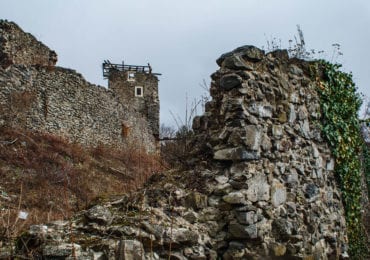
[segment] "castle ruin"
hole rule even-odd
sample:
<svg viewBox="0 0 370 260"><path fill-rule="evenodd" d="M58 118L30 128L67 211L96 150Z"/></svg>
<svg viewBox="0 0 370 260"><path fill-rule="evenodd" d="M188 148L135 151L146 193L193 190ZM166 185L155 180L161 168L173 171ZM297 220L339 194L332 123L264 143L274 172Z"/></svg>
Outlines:
<svg viewBox="0 0 370 260"><path fill-rule="evenodd" d="M82 75L73 70L55 66L58 55L30 34L24 32L15 23L1 20L0 27L0 126L20 127L36 131L44 131L65 137L72 141L88 145L106 144L111 145L132 145L139 146L150 152L157 152L158 145L159 119L158 74L152 73L151 66L120 66L107 62L103 63L103 74L109 81L109 89L86 82Z"/></svg>

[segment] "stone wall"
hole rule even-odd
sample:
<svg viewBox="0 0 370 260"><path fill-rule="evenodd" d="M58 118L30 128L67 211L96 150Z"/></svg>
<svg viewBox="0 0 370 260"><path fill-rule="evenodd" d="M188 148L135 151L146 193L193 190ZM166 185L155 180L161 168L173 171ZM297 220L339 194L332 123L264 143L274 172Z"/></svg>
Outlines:
<svg viewBox="0 0 370 260"><path fill-rule="evenodd" d="M12 22L9 22L5 20L0 20L0 65L5 68L12 64L36 65L49 66L54 66L57 61L57 54L35 38L33 35L24 32L19 26Z"/></svg>
<svg viewBox="0 0 370 260"><path fill-rule="evenodd" d="M195 119L194 126L200 140L206 140L199 154L209 154L213 163L218 162L222 165L209 182L214 187L208 199L209 203L223 212L223 227L216 236L223 241L222 252L232 258L233 254L245 255L304 256L312 255L316 260L343 253L346 249L346 229L341 197L334 176L334 160L327 144L321 136L320 127L321 116L319 98L310 75L310 63L301 60L289 59L286 51L277 51L267 54L252 46L244 46L223 55L216 61L221 68L212 75L211 91L212 101L206 105L206 114Z"/></svg>
<svg viewBox="0 0 370 260"><path fill-rule="evenodd" d="M73 70L53 66L56 61L50 62L50 50L44 45L36 40L32 35L22 32L20 28L13 23L1 21L0 25L2 44L0 53L1 57L0 62L4 66L0 67L0 125L6 125L14 127L23 127L34 130L45 131L66 137L73 141L88 145L107 144L113 145L132 144L137 147L142 146L148 151L153 152L157 150L157 142L153 126L145 114L131 103L124 100L114 90L91 84L84 79L80 74Z"/></svg>

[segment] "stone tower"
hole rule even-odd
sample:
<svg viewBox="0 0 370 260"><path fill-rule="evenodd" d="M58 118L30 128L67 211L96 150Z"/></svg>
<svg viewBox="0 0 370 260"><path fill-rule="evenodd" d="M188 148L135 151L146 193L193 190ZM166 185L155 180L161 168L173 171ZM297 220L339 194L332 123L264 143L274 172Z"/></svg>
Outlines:
<svg viewBox="0 0 370 260"><path fill-rule="evenodd" d="M124 104L130 108L141 114L148 124L148 128L152 131L154 138L159 139L159 108L158 85L158 77L159 73L153 73L150 64L143 66L120 64L113 64L108 61L104 61L103 66L103 76L108 79L108 88L113 91Z"/></svg>

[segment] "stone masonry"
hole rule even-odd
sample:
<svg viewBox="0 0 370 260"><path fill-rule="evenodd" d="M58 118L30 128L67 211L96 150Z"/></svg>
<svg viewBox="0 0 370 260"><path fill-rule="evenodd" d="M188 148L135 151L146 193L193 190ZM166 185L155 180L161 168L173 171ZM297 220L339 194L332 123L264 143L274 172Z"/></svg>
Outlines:
<svg viewBox="0 0 370 260"><path fill-rule="evenodd" d="M157 77L153 75L148 75L153 83L151 95L156 93L156 97L144 103L145 107L150 113L145 112L140 101L135 102L135 97L128 99L121 94L124 90L114 87L107 89L103 87L94 85L86 81L80 74L73 70L54 66L56 62L56 53L50 50L31 35L22 31L16 24L0 20L0 125L15 127L23 127L37 131L44 131L63 136L74 142L78 142L87 145L107 144L112 145L131 145L144 147L148 151L153 152L157 150L157 141L159 125L159 107ZM120 84L117 80L110 79L109 84ZM127 86L121 83L122 89ZM147 100L145 95L142 100ZM151 109L152 104L156 109ZM153 100L153 104L148 103Z"/></svg>
<svg viewBox="0 0 370 260"><path fill-rule="evenodd" d="M321 116L319 98L310 68L315 64L295 59L289 59L287 51L280 50L267 54L253 46L243 46L221 56L217 61L220 69L212 75L211 91L212 101L207 104L205 115L195 119L193 126L200 140L205 140L199 154L209 154L213 163L218 162L223 163L209 184L213 185L208 200L212 206L220 209L223 225L215 236L223 242L218 246L218 250L232 259L238 255L251 255L300 256L311 255L316 259L325 259L329 256L339 255L346 252L346 229L340 193L334 177L334 160L327 144L321 136L320 123Z"/></svg>

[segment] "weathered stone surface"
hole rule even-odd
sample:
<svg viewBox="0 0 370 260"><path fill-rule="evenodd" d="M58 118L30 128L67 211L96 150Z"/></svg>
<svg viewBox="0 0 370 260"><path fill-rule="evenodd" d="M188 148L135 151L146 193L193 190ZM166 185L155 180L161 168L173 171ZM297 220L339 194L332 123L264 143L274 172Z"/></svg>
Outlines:
<svg viewBox="0 0 370 260"><path fill-rule="evenodd" d="M260 201L264 200L265 201L269 200L270 196L270 185L268 184L266 176L263 174L257 174L247 181L249 187L246 193L247 197L248 200L254 202Z"/></svg>
<svg viewBox="0 0 370 260"><path fill-rule="evenodd" d="M233 223L229 224L229 231L233 239L253 239L257 238L258 235L257 230L257 226L253 224L249 225L243 225L236 223Z"/></svg>
<svg viewBox="0 0 370 260"><path fill-rule="evenodd" d="M241 85L242 81L241 77L235 74L231 74L229 75L225 75L225 76L221 78L220 85L221 88L225 90L230 90Z"/></svg>
<svg viewBox="0 0 370 260"><path fill-rule="evenodd" d="M173 243L182 244L196 244L198 241L199 234L197 232L184 228L177 228L179 229L172 230L172 235L170 235L170 239L171 238ZM168 230L167 234L171 234L171 230Z"/></svg>
<svg viewBox="0 0 370 260"><path fill-rule="evenodd" d="M257 214L253 211L249 211L247 212L241 211L243 212L236 212L236 216L239 223L244 225L248 225L256 223L258 220Z"/></svg>
<svg viewBox="0 0 370 260"><path fill-rule="evenodd" d="M187 207L190 207L194 209L201 209L207 207L207 196L198 192L192 192L186 196L186 203Z"/></svg>
<svg viewBox="0 0 370 260"><path fill-rule="evenodd" d="M85 215L88 218L93 222L95 222L102 225L108 225L112 222L113 218L113 217L111 213L108 208L98 205L97 205L87 211Z"/></svg>
<svg viewBox="0 0 370 260"><path fill-rule="evenodd" d="M63 243L59 243L61 244L52 245L48 245L44 247L42 252L44 256L50 257L50 256L58 258L62 258L70 256L72 257L73 253L75 256L79 256L81 248L81 246L77 244Z"/></svg>
<svg viewBox="0 0 370 260"><path fill-rule="evenodd" d="M273 206L276 207L277 207L285 202L287 198L286 190L283 184L276 181L272 184L271 189L271 201Z"/></svg>
<svg viewBox="0 0 370 260"><path fill-rule="evenodd" d="M214 153L214 157L212 157L216 160L227 160L231 161L250 160L255 160L259 158L260 157L258 152L254 151L249 151L242 147L237 147L235 148L228 148L219 150Z"/></svg>
<svg viewBox="0 0 370 260"><path fill-rule="evenodd" d="M310 201L315 199L319 194L319 188L314 184L310 183L310 184L305 185L305 197L310 200Z"/></svg>
<svg viewBox="0 0 370 260"><path fill-rule="evenodd" d="M272 244L271 249L272 251L272 255L275 256L284 256L286 252L286 246L282 244L274 243L276 244Z"/></svg>
<svg viewBox="0 0 370 260"><path fill-rule="evenodd" d="M223 66L227 67L225 68L235 69L252 70L252 67L245 62L240 55L236 55L234 54L230 56L225 58L223 62Z"/></svg>
<svg viewBox="0 0 370 260"><path fill-rule="evenodd" d="M236 56L241 57L246 60L255 61L261 61L264 56L264 51L263 51L259 49L254 46L249 45L245 45L245 46L240 47L231 52L223 54L220 58L218 58L216 62L220 66L224 66L223 61L224 63L225 59L235 55Z"/></svg>
<svg viewBox="0 0 370 260"><path fill-rule="evenodd" d="M245 136L244 143L248 149L255 151L258 151L261 145L262 133L260 128L254 125L247 125L245 128L246 133Z"/></svg>
<svg viewBox="0 0 370 260"><path fill-rule="evenodd" d="M272 128L272 134L274 138L279 139L283 137L283 126L279 125L273 125Z"/></svg>
<svg viewBox="0 0 370 260"><path fill-rule="evenodd" d="M244 204L246 203L245 196L242 192L238 191L236 192L232 192L222 197L224 201L230 204Z"/></svg>
<svg viewBox="0 0 370 260"><path fill-rule="evenodd" d="M268 118L272 117L272 107L268 104L256 102L252 103L251 103L248 109L250 113L258 116L264 118Z"/></svg>
<svg viewBox="0 0 370 260"><path fill-rule="evenodd" d="M16 64L31 65L54 66L57 61L57 54L42 43L37 40L34 36L28 33L24 33L20 27L14 23L0 20L0 66L6 68L11 65Z"/></svg>
<svg viewBox="0 0 370 260"><path fill-rule="evenodd" d="M144 260L145 258L145 254L143 246L140 241L134 240L123 240L119 242L118 249L116 255L116 259Z"/></svg>
<svg viewBox="0 0 370 260"><path fill-rule="evenodd" d="M279 218L281 219L277 219L273 220L272 225L272 232L277 240L277 241L281 242L285 242L289 240L289 239L292 234L292 227L293 229L292 223L285 219Z"/></svg>

